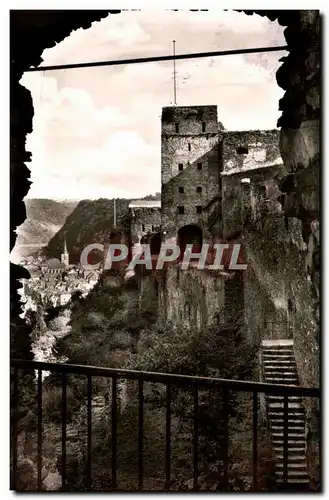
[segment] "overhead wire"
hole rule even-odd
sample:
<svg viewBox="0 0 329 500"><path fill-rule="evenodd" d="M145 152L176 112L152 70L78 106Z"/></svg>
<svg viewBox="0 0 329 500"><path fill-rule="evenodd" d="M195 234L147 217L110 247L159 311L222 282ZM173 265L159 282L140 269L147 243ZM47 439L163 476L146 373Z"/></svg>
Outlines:
<svg viewBox="0 0 329 500"><path fill-rule="evenodd" d="M263 47L257 48L237 49L196 53L168 55L166 56L157 56L141 58L134 58L117 60L99 61L53 65L33 67L26 69L26 72L46 71L50 71L66 69L73 69L95 67L135 64L164 61L189 59L209 57L215 57L242 54L261 53L279 51L284 51L288 50L288 46L283 46Z"/></svg>

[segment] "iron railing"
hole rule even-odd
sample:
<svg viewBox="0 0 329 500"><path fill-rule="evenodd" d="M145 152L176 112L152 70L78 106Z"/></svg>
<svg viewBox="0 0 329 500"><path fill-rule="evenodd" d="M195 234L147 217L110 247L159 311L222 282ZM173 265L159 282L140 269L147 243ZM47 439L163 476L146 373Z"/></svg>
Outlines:
<svg viewBox="0 0 329 500"><path fill-rule="evenodd" d="M67 383L69 374L86 376L87 393L87 445L86 449L87 463L87 490L92 490L91 464L92 460L92 393L93 377L104 377L112 379L111 424L111 445L112 449L111 472L111 482L113 490L120 490L117 480L117 452L118 380L129 380L138 381L138 489L143 491L143 477L144 405L144 382L165 384L166 389L165 464L165 490L170 489L171 473L171 414L172 392L173 386L190 387L193 393L193 404L194 420L192 441L193 445L193 469L194 491L198 490L199 463L198 450L198 439L199 427L197 418L199 405L198 390L208 388L215 388L223 391L224 400L223 409L224 434L223 485L224 491L228 489L229 471L229 456L228 409L230 393L237 391L252 394L252 466L253 474L252 487L253 491L257 491L258 478L257 471L258 433L258 397L261 392L270 395L283 396L284 421L288 423L288 397L293 396L320 398L320 389L255 382L159 373L116 369L89 366L51 363L22 360L11 360L12 378L12 414L16 412L19 404L18 397L18 371L35 370L37 374L37 393L36 397L37 407L37 487L38 491L42 491L42 454L43 432L42 389L42 371L60 374L62 383L61 412L61 420L62 434L61 440L62 490L67 489L66 437L67 415ZM12 428L11 459L12 489L16 491L17 479L17 420L13 417ZM288 444L288 426L284 425L284 471L283 476L284 484L287 484Z"/></svg>

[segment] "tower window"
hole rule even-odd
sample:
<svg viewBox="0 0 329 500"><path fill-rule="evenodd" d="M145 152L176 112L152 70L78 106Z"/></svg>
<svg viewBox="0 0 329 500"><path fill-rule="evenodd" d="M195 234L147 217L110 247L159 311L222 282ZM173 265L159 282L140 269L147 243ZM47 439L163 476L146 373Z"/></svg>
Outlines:
<svg viewBox="0 0 329 500"><path fill-rule="evenodd" d="M142 224L141 228L144 233L145 230L145 226L146 225Z"/></svg>
<svg viewBox="0 0 329 500"><path fill-rule="evenodd" d="M206 123L204 122L202 122L202 132L205 132L206 130Z"/></svg>
<svg viewBox="0 0 329 500"><path fill-rule="evenodd" d="M175 123L175 132L178 133L179 133L179 123Z"/></svg>
<svg viewBox="0 0 329 500"><path fill-rule="evenodd" d="M188 151L191 151L191 145L192 144L188 143Z"/></svg>
<svg viewBox="0 0 329 500"><path fill-rule="evenodd" d="M197 163L197 168L198 170L202 170L202 163Z"/></svg>
<svg viewBox="0 0 329 500"><path fill-rule="evenodd" d="M198 214L202 213L202 206L196 206L196 211Z"/></svg>
<svg viewBox="0 0 329 500"><path fill-rule="evenodd" d="M184 206L178 206L178 214L184 214Z"/></svg>
<svg viewBox="0 0 329 500"><path fill-rule="evenodd" d="M179 164L178 165L179 171L183 171L183 164L181 163Z"/></svg>
<svg viewBox="0 0 329 500"><path fill-rule="evenodd" d="M237 154L248 154L248 147L244 146L241 146L236 149Z"/></svg>
<svg viewBox="0 0 329 500"><path fill-rule="evenodd" d="M179 193L184 193L184 187L180 186L179 189Z"/></svg>
<svg viewBox="0 0 329 500"><path fill-rule="evenodd" d="M199 185L196 189L197 194L198 193L201 193L202 191L202 187L200 186Z"/></svg>

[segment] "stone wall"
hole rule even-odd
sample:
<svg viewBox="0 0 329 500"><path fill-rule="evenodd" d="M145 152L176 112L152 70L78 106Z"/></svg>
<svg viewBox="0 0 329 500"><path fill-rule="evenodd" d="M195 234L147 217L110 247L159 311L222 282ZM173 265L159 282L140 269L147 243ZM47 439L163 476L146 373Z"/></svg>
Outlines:
<svg viewBox="0 0 329 500"><path fill-rule="evenodd" d="M132 243L139 243L142 237L149 233L154 233L159 231L161 222L161 213L160 208L152 207L140 207L136 208L130 209L131 213L131 220L130 225L131 239Z"/></svg>
<svg viewBox="0 0 329 500"><path fill-rule="evenodd" d="M222 204L224 235L229 239L238 232L241 236L247 268L244 273L245 314L246 332L251 342L257 344L263 339L294 338L297 367L301 385L314 386L319 385L319 356L318 333L314 316L312 312L313 306L312 288L306 267L307 246L302 237L302 221L295 218L287 218L278 200L280 196L280 183L286 172L282 164L268 167L223 176L223 195ZM250 182L240 182L246 179Z"/></svg>
<svg viewBox="0 0 329 500"><path fill-rule="evenodd" d="M177 265L172 265L157 273L159 308L159 323L164 324L167 322L178 325L187 325L187 327L200 329L215 324L221 327L233 325L225 312L225 296L227 292L226 282L233 277L224 272L218 271L200 270L194 267L183 270ZM242 309L244 304L230 302L232 306ZM237 319L238 310L232 310L232 316Z"/></svg>
<svg viewBox="0 0 329 500"><path fill-rule="evenodd" d="M222 132L223 152L223 172L226 173L240 172L246 170L282 163L279 146L279 130L275 129L273 130L263 130L241 131L226 131Z"/></svg>
<svg viewBox="0 0 329 500"><path fill-rule="evenodd" d="M233 235L241 233L246 224L261 228L261 219L268 215L273 216L283 215L282 207L278 199L280 195L279 182L284 176L287 173L282 164L278 165L267 166L261 165L260 167L238 172L223 173L222 178L222 207L223 233L224 238L230 239Z"/></svg>
<svg viewBox="0 0 329 500"><path fill-rule="evenodd" d="M278 123L281 128L280 150L288 175L281 183L283 209L288 217L297 218L301 221L301 234L307 247L304 264L299 271L303 274L298 278L309 282L309 293L306 300L299 302L299 333L295 341L295 350L300 381L304 385L310 384L319 386L319 345L317 341L320 335L320 316L319 312L320 296L320 239L319 235L320 199L319 187L320 149L320 123L321 109L320 105L321 71L320 67L321 19L319 10L301 10L294 14L285 31L285 35L289 48L289 53L276 75L279 86L286 91L279 103L279 109L283 111ZM307 399L305 403L307 418L307 434L309 475L317 487L320 480L319 463L320 417L319 402Z"/></svg>

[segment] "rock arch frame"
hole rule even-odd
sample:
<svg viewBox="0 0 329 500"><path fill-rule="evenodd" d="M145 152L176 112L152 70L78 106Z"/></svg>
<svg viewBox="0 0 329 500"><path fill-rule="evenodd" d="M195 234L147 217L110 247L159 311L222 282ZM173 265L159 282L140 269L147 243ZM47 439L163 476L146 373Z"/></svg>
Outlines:
<svg viewBox="0 0 329 500"><path fill-rule="evenodd" d="M319 172L320 155L319 137L321 76L320 71L320 40L321 20L319 11L313 10L295 11L297 10L279 11L272 10L240 11L248 15L259 14L286 27L284 32L289 54L281 59L282 64L276 74L277 83L286 92L279 102L279 109L282 113L277 124L281 128L280 148L287 175L281 182L281 201L287 217L298 217L302 222L302 232L304 239L308 245L307 268L314 289L314 321L319 325ZM10 50L11 69L10 82L10 188L10 251L14 247L16 239L15 229L22 224L26 218L24 199L31 184L29 180L30 171L26 165L31 159L31 153L27 151L25 145L26 135L32 132L33 106L30 92L19 83L24 72L31 66L37 66L42 63L42 54L44 49L52 47L79 28L88 29L94 21L99 21L109 15L118 15L121 11L73 11L11 11ZM30 328L18 317L21 311L18 290L20 286L18 279L29 277L29 273L22 267L11 264L11 352L16 357L31 358L29 343Z"/></svg>
<svg viewBox="0 0 329 500"><path fill-rule="evenodd" d="M287 27L284 32L289 54L281 59L282 64L276 73L277 84L286 91L279 103L279 109L283 112L277 123L281 130L280 147L287 174L281 185L283 207L288 217L299 217L304 223L303 234L309 238L317 231L313 239L311 262L318 262L319 196L319 148L320 92L320 38L321 20L319 11L313 10L270 11L239 11L249 15L258 14ZM23 200L29 189L30 183L28 179L30 171L25 164L31 160L31 153L25 150L26 135L32 132L33 106L30 92L19 83L24 71L41 63L43 50L51 47L63 40L74 30L81 28L88 29L94 21L99 21L109 15L120 15L120 10L78 11L11 11L11 33L10 46L11 50L10 107L10 137L11 141L10 158L11 175L10 220L10 251L14 247L16 239L15 229L23 223L26 217L25 205ZM18 279L29 277L28 272L20 266L11 265L11 314L17 317L20 312L19 297L17 290L19 286ZM315 300L318 308L318 283L314 283ZM310 272L312 279L319 274L311 266Z"/></svg>

